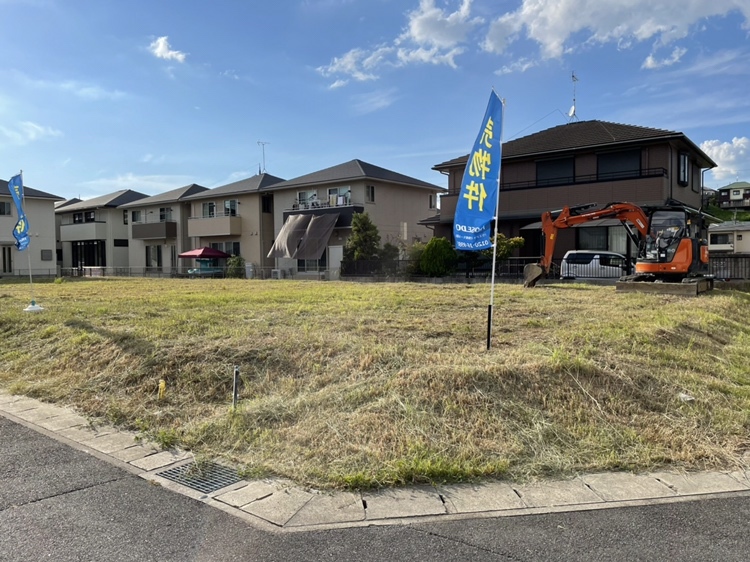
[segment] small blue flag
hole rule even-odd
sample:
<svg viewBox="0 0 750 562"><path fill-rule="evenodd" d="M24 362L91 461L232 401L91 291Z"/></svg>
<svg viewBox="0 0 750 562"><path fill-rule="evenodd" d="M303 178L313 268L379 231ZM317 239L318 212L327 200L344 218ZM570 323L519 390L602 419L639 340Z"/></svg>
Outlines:
<svg viewBox="0 0 750 562"><path fill-rule="evenodd" d="M456 250L473 251L492 248L491 233L491 221L495 218L497 204L500 174L502 149L501 143L502 119L502 102L496 93L492 91L483 122L466 166L456 207L454 219L454 240Z"/></svg>
<svg viewBox="0 0 750 562"><path fill-rule="evenodd" d="M19 251L25 250L28 246L30 241L29 230L29 224L23 209L24 192L23 187L22 175L18 174L9 180L8 185L10 193L16 205L19 218L14 228L13 235L16 240L16 245Z"/></svg>

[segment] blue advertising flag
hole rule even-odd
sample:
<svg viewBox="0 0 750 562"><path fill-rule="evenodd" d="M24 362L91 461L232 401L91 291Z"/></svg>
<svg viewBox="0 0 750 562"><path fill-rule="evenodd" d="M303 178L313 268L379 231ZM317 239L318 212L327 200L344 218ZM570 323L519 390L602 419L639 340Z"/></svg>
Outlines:
<svg viewBox="0 0 750 562"><path fill-rule="evenodd" d="M482 125L467 163L463 177L454 218L454 240L456 250L473 251L492 248L491 233L491 221L495 218L497 204L501 164L502 114L502 102L496 93L492 91Z"/></svg>
<svg viewBox="0 0 750 562"><path fill-rule="evenodd" d="M10 179L8 183L8 187L11 195L15 203L18 212L19 218L14 228L13 235L16 240L16 245L19 251L25 250L28 246L30 241L28 220L23 209L23 203L24 197L22 176L19 174Z"/></svg>
<svg viewBox="0 0 750 562"><path fill-rule="evenodd" d="M22 206L24 197L22 174L17 175L12 177L8 182L8 186L10 193L13 198L19 213L19 215L23 214Z"/></svg>

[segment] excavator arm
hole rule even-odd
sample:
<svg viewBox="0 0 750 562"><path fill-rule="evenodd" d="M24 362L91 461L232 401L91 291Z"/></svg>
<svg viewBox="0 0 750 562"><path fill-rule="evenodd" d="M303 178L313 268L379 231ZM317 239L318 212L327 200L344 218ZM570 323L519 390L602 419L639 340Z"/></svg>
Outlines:
<svg viewBox="0 0 750 562"><path fill-rule="evenodd" d="M524 269L524 287L534 287L537 281L546 275L550 269L557 239L557 234L560 229L568 228L591 221L610 218L614 218L622 222L631 238L637 245L638 237L633 227L644 237L648 235L648 216L639 206L629 203L610 203L601 209L592 211L585 211L596 204L573 207L564 207L554 219L552 212L546 211L542 216L542 232L544 236L545 244L544 254L538 264L527 264Z"/></svg>

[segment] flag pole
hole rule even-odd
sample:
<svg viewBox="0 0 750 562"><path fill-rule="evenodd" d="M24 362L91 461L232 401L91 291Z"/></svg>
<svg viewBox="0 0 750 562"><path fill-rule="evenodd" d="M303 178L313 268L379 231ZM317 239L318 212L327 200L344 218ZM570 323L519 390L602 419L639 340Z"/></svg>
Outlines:
<svg viewBox="0 0 750 562"><path fill-rule="evenodd" d="M498 224L498 214L500 194L500 189L501 173L502 166L500 161L500 172L497 179L497 195L495 209L495 215L493 218L495 223L494 234L492 241L493 249L490 302L488 306L487 337L487 350L491 349L491 343L493 316L494 293L495 287L495 281L497 246ZM502 147L503 139L504 121L505 99L501 99L501 110L500 147Z"/></svg>
<svg viewBox="0 0 750 562"><path fill-rule="evenodd" d="M37 305L34 297L33 278L31 262L30 252L27 252L27 256L29 272L30 288L31 301L30 305L25 308L24 311L40 311L44 309L41 306ZM21 180L22 192L22 207L25 208L25 189L23 189L23 172L24 171L20 170L19 175ZM30 244L30 234L29 236L29 246ZM28 250L28 246L24 249Z"/></svg>

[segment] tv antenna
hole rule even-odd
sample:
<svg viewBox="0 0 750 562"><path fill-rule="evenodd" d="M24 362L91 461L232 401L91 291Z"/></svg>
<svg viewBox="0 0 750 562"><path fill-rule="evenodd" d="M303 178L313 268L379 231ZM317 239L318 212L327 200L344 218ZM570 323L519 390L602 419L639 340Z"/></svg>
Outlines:
<svg viewBox="0 0 750 562"><path fill-rule="evenodd" d="M578 118L576 114L576 84L579 80L574 71L573 70L571 77L573 85L573 103L568 113L569 121L570 122L574 120L578 122Z"/></svg>
<svg viewBox="0 0 750 562"><path fill-rule="evenodd" d="M257 144L262 147L262 173L266 173L265 160L265 145L270 144L270 142L258 141L257 140Z"/></svg>

